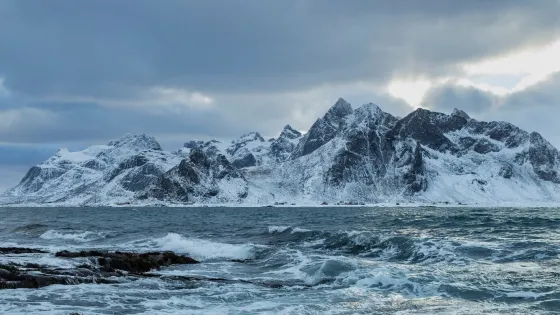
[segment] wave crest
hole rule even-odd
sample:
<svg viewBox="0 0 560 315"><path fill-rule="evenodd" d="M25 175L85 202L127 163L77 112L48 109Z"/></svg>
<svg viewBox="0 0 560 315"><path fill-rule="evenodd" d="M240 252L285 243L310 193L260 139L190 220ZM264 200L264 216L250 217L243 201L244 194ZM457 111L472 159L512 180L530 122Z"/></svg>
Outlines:
<svg viewBox="0 0 560 315"><path fill-rule="evenodd" d="M39 236L39 238L47 240L66 240L78 242L87 242L104 237L105 235L102 233L98 233L89 231L85 231L77 233L67 233L61 232L57 230L48 230Z"/></svg>
<svg viewBox="0 0 560 315"><path fill-rule="evenodd" d="M224 258L229 259L251 259L255 257L256 251L256 246L252 244L231 244L215 242L207 240L194 238L188 238L176 233L169 233L165 236L154 240L158 247L162 249L187 254L196 259L201 260Z"/></svg>

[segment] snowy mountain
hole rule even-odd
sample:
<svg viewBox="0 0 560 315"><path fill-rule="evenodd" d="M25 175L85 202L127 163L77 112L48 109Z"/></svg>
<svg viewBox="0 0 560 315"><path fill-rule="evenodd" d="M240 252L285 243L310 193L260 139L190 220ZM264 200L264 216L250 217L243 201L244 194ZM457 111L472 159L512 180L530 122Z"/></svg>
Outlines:
<svg viewBox="0 0 560 315"><path fill-rule="evenodd" d="M442 202L472 204L480 203L489 204L538 202L543 203L560 202L560 153L538 133L529 133L507 122L483 122L470 118L464 111L456 110L450 115L418 109L400 120L371 103L356 109L340 98L304 135L287 125L277 138L266 139L257 132L248 133L230 142L189 140L179 151L164 152L155 139L145 135L129 135L103 146L94 146L79 152L73 152L63 149L42 164L32 167L20 183L2 196L3 203L26 204L96 205L173 203L220 204L268 204L275 203L318 204L322 202L352 204L396 202Z"/></svg>

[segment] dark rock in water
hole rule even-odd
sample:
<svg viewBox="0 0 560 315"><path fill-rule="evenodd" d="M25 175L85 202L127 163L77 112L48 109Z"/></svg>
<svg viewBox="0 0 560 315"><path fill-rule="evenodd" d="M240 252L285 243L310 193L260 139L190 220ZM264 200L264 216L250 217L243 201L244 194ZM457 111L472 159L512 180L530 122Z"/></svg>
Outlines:
<svg viewBox="0 0 560 315"><path fill-rule="evenodd" d="M61 258L90 258L94 265L82 264L72 269L55 269L31 263L24 266L12 263L0 265L0 289L33 288L38 288L56 284L71 285L86 283L93 284L107 284L118 283L117 277L132 275L143 277L145 273L154 270L158 270L163 267L180 264L195 264L199 262L187 256L178 255L172 252L155 252L141 253L92 251L73 252L65 251L57 252L55 256ZM3 248L0 254L46 253L32 249L21 248Z"/></svg>
<svg viewBox="0 0 560 315"><path fill-rule="evenodd" d="M38 253L48 253L47 251L36 249L27 248L13 247L0 247L0 254L19 254Z"/></svg>
<svg viewBox="0 0 560 315"><path fill-rule="evenodd" d="M73 285L85 283L94 284L106 284L117 283L117 281L108 279L89 273L86 275L80 274L78 270L70 271L65 271L43 267L32 266L28 265L24 267L13 264L11 265L0 265L0 289L37 288L58 284L61 285Z"/></svg>
<svg viewBox="0 0 560 315"><path fill-rule="evenodd" d="M138 254L139 253L121 252L115 252L113 253L97 251L86 251L76 252L62 251L56 253L56 257L74 258L79 257L98 257L97 260L98 265L105 271L113 271L118 270L136 273L142 273L163 267L176 264L195 264L199 262L187 256L178 255L172 252L153 252Z"/></svg>

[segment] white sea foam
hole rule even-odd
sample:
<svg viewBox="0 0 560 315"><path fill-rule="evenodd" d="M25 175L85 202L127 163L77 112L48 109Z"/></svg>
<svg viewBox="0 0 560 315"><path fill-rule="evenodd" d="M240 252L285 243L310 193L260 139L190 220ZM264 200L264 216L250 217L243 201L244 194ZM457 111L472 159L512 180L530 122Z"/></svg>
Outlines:
<svg viewBox="0 0 560 315"><path fill-rule="evenodd" d="M517 298L532 299L536 299L550 294L555 292L548 292L540 293L524 291L516 291L514 292L510 292L506 293L507 298L508 297Z"/></svg>
<svg viewBox="0 0 560 315"><path fill-rule="evenodd" d="M292 230L291 234L292 232L292 234L297 233L302 233L308 232L312 231L307 229L296 227Z"/></svg>
<svg viewBox="0 0 560 315"><path fill-rule="evenodd" d="M268 228L268 232L271 233L282 233L286 231L292 227L288 226L269 226Z"/></svg>
<svg viewBox="0 0 560 315"><path fill-rule="evenodd" d="M66 233L56 230L48 230L38 237L42 239L49 240L67 240L79 242L88 242L102 237L105 235L102 233L98 233L89 231L85 231L77 233Z"/></svg>
<svg viewBox="0 0 560 315"><path fill-rule="evenodd" d="M256 246L252 244L231 244L215 242L207 240L194 238L188 238L176 233L169 233L165 236L155 240L156 244L163 250L168 250L182 253L186 253L196 259L201 260L222 258L233 259L249 259L254 258Z"/></svg>
<svg viewBox="0 0 560 315"><path fill-rule="evenodd" d="M283 233L287 231L290 231L291 234L300 233L310 232L311 230L298 227L284 226L269 226L268 228L268 232L272 234L277 233Z"/></svg>

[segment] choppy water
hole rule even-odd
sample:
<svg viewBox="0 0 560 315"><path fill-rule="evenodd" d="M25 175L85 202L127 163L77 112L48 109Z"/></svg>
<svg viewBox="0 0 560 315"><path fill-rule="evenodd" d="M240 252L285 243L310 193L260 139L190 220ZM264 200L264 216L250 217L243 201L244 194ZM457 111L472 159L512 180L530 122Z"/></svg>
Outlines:
<svg viewBox="0 0 560 315"><path fill-rule="evenodd" d="M141 251L154 250L170 250L190 255L204 263L163 269L160 273L176 275L197 275L250 280L255 283L180 282L153 278L113 285L53 286L35 290L0 290L0 314L68 314L75 311L84 314L560 314L560 209L361 208L105 208L20 208L16 209L0 208L0 246L20 246L44 248L50 250L94 248ZM0 261L26 261L70 268L76 262L57 258L52 254L31 254L20 256L1 256ZM257 283L281 283L281 288L266 286ZM233 258L248 262L232 262Z"/></svg>

